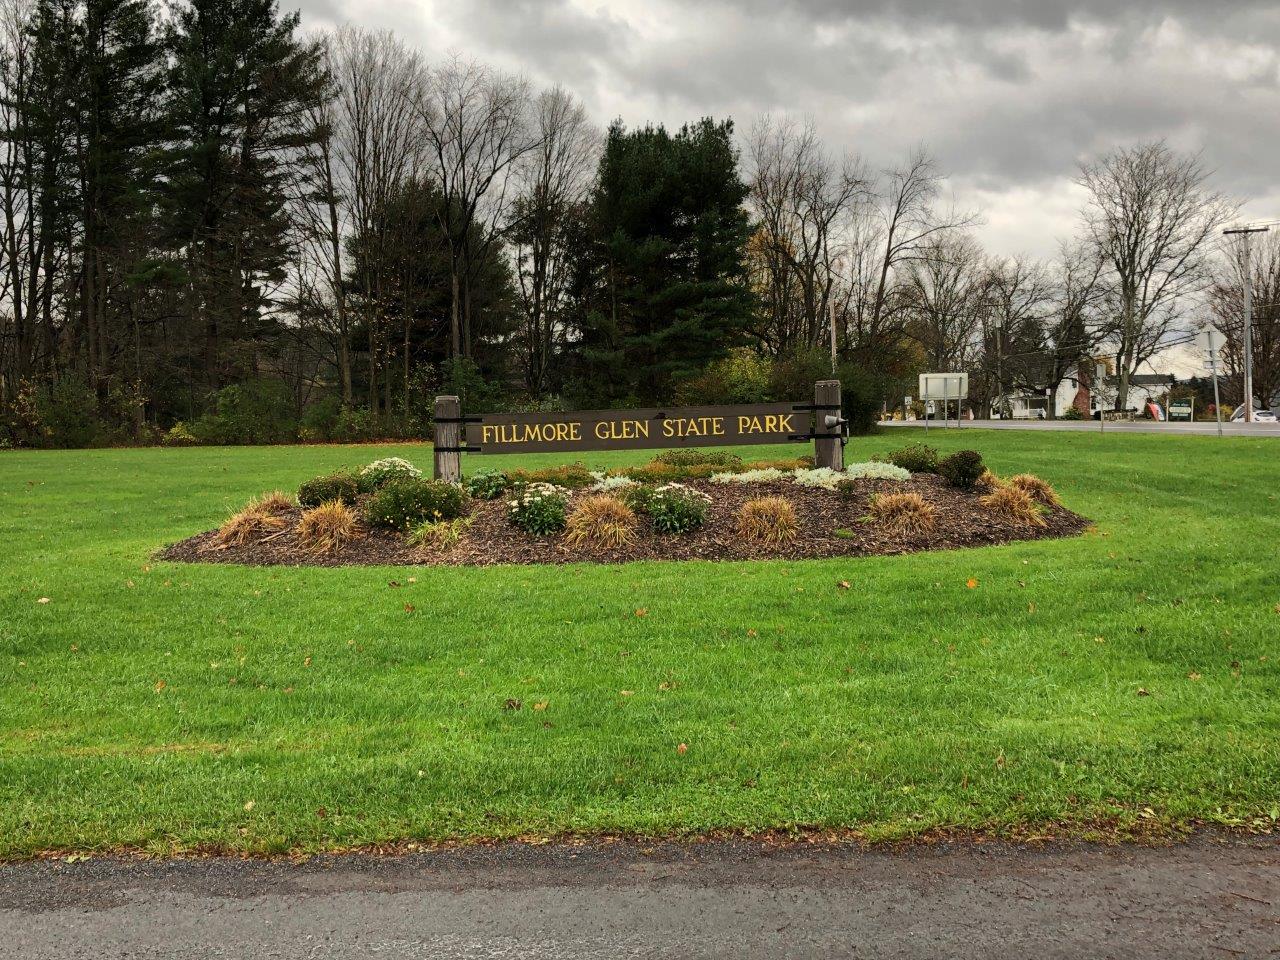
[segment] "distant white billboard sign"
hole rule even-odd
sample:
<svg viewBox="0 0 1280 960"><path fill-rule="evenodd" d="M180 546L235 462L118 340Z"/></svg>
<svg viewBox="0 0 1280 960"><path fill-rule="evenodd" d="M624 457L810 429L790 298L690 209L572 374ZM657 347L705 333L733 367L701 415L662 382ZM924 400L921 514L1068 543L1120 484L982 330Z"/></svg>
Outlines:
<svg viewBox="0 0 1280 960"><path fill-rule="evenodd" d="M967 397L968 391L968 373L926 373L919 375L919 395L922 400L954 400Z"/></svg>

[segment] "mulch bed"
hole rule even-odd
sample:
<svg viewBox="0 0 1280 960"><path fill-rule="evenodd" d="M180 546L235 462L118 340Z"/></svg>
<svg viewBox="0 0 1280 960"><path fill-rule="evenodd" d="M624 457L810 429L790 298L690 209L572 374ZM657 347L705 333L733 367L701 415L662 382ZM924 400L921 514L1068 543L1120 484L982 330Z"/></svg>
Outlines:
<svg viewBox="0 0 1280 960"><path fill-rule="evenodd" d="M453 547L411 548L400 534L384 530L366 530L359 539L332 555L317 555L307 550L292 533L296 510L288 531L260 541L220 549L209 531L171 545L157 555L163 560L261 565L444 565L559 564L573 562L618 563L641 560L701 560L790 559L897 554L1080 535L1091 521L1059 506L1045 512L1046 527L1023 527L992 516L978 503L982 492L953 489L936 476L916 474L907 483L859 479L856 495L848 499L834 492L799 486L788 480L746 484L716 484L700 479L685 483L713 497L705 525L693 534L663 535L653 531L642 517L638 540L627 548L607 549L569 546L561 535L534 537L516 528L507 521L505 499L473 502L471 526ZM772 494L790 499L797 515L800 533L794 543L783 547L768 547L744 540L737 531L737 511L746 500ZM878 492L918 492L937 509L937 523L932 533L901 537L864 520L870 498Z"/></svg>

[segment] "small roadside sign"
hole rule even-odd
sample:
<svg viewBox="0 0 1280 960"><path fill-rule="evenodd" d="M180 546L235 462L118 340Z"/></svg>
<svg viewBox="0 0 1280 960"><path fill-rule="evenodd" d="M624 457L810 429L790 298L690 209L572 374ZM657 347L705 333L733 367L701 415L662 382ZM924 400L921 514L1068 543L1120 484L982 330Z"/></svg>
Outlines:
<svg viewBox="0 0 1280 960"><path fill-rule="evenodd" d="M1194 418L1194 398L1178 398L1171 401L1168 407L1168 421L1173 422L1192 422Z"/></svg>

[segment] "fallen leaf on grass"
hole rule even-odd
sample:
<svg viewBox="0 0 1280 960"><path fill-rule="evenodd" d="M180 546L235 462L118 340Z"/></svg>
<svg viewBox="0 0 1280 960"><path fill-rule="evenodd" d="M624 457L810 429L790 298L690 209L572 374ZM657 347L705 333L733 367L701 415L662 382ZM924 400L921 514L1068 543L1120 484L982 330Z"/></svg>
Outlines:
<svg viewBox="0 0 1280 960"><path fill-rule="evenodd" d="M1144 687L1139 687L1136 692L1136 695L1144 697L1146 696L1150 696L1150 692Z"/></svg>
<svg viewBox="0 0 1280 960"><path fill-rule="evenodd" d="M519 699L513 698L507 698L504 703L504 710L520 710L522 707L522 703Z"/></svg>
<svg viewBox="0 0 1280 960"><path fill-rule="evenodd" d="M969 578L966 583L967 589L975 589L978 585L978 580L974 578Z"/></svg>
<svg viewBox="0 0 1280 960"><path fill-rule="evenodd" d="M544 700L536 702L532 705L535 711L543 711L547 709L549 701Z"/></svg>
<svg viewBox="0 0 1280 960"><path fill-rule="evenodd" d="M1197 681L1201 679L1201 674L1197 672L1190 672L1187 676L1189 680L1193 681Z"/></svg>
<svg viewBox="0 0 1280 960"><path fill-rule="evenodd" d="M634 693L634 691L628 690L620 690L620 695L626 697L632 696Z"/></svg>
<svg viewBox="0 0 1280 960"><path fill-rule="evenodd" d="M158 680L156 683L154 688L156 692L160 692L165 688L167 684L164 680Z"/></svg>
<svg viewBox="0 0 1280 960"><path fill-rule="evenodd" d="M256 802L253 800L248 800L244 805L243 809L247 812L252 811L256 805Z"/></svg>
<svg viewBox="0 0 1280 960"><path fill-rule="evenodd" d="M851 588L850 581L846 580L842 580L837 583L838 588L842 590L847 590Z"/></svg>
<svg viewBox="0 0 1280 960"><path fill-rule="evenodd" d="M677 754L682 755L686 754L688 749L687 744L682 742L677 746L676 750Z"/></svg>
<svg viewBox="0 0 1280 960"><path fill-rule="evenodd" d="M636 608L634 615L637 617L643 617L647 616L648 612L648 608Z"/></svg>
<svg viewBox="0 0 1280 960"><path fill-rule="evenodd" d="M40 597L37 601L37 603L42 604L47 604L51 602L51 598L47 597Z"/></svg>
<svg viewBox="0 0 1280 960"><path fill-rule="evenodd" d="M405 603L404 608L405 612L410 613L414 612L416 608L413 604L409 603Z"/></svg>

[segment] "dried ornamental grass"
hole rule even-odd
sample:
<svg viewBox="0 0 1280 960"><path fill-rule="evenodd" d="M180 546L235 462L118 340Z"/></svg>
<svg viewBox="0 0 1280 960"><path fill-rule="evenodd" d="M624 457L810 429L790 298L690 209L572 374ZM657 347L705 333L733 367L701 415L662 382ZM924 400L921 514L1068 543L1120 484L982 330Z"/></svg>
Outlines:
<svg viewBox="0 0 1280 960"><path fill-rule="evenodd" d="M990 493L982 497L979 502L994 516L1019 525L1042 528L1048 526L1038 506L1029 494L1021 488L1008 484L997 487Z"/></svg>
<svg viewBox="0 0 1280 960"><path fill-rule="evenodd" d="M793 542L798 534L798 523L794 508L787 499L780 497L765 497L748 500L739 510L739 532L746 539L772 546L780 546Z"/></svg>
<svg viewBox="0 0 1280 960"><path fill-rule="evenodd" d="M936 508L917 493L877 494L869 503L869 514L873 521L889 530L902 535L914 535L926 533L934 529L936 522Z"/></svg>
<svg viewBox="0 0 1280 960"><path fill-rule="evenodd" d="M295 507L295 503L292 497L280 490L276 490L265 494L252 502L264 510L271 513L287 513Z"/></svg>
<svg viewBox="0 0 1280 960"><path fill-rule="evenodd" d="M634 543L636 536L637 517L631 507L615 496L605 495L588 496L580 501L567 518L566 525L566 540L575 546L589 545L614 548Z"/></svg>
<svg viewBox="0 0 1280 960"><path fill-rule="evenodd" d="M1061 502L1052 486L1046 481L1033 474L1025 473L1009 477L1009 484L1023 491L1036 501L1052 507L1060 506Z"/></svg>
<svg viewBox="0 0 1280 960"><path fill-rule="evenodd" d="M311 551L321 554L331 554L355 538L359 530L355 513L340 500L331 500L303 513L296 529L298 539Z"/></svg>
<svg viewBox="0 0 1280 960"><path fill-rule="evenodd" d="M281 530L287 525L287 519L279 510L271 509L264 499L252 501L222 524L214 535L213 542L219 548L244 545L252 539L268 535Z"/></svg>
<svg viewBox="0 0 1280 960"><path fill-rule="evenodd" d="M975 488L981 490L992 491L1002 486L1005 483L1000 478L989 469L984 469L983 473L979 476L975 484Z"/></svg>

